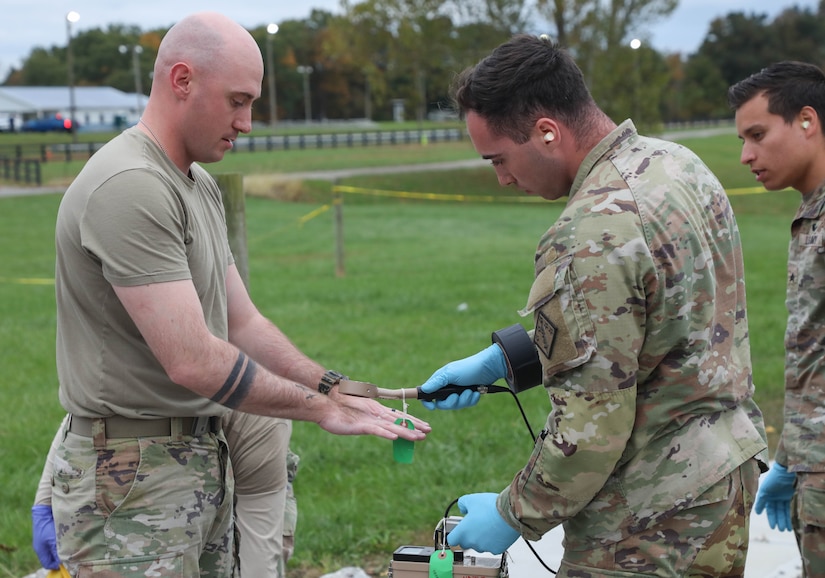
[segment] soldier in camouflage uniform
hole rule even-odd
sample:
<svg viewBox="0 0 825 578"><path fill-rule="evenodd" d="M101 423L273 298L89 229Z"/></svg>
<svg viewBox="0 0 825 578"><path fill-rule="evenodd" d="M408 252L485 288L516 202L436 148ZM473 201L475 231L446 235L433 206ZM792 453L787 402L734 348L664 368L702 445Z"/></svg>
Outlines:
<svg viewBox="0 0 825 578"><path fill-rule="evenodd" d="M640 136L630 120L616 125L596 106L572 57L546 37L518 35L455 80L454 96L477 152L492 163L500 183L552 201L569 195L565 210L540 240L535 257L535 279L522 314L534 319L533 341L552 408L528 463L503 492L464 495L458 502L465 519L448 535L449 544L499 553L521 536L533 541L562 523L566 538L558 577L685 576L743 576L747 551L749 516L767 446L761 412L754 402L742 256L737 226L723 188L706 166L690 151L677 144ZM422 389L433 390L446 383L491 383L514 369L496 344L471 357L451 363L434 373ZM465 407L474 399L438 402L435 407Z"/></svg>
<svg viewBox="0 0 825 578"><path fill-rule="evenodd" d="M239 134L251 130L252 103L259 97L264 65L258 45L246 29L220 14L205 12L186 17L169 29L158 49L150 96L140 123L112 139L89 160L62 198L56 225L57 370L60 402L70 415L55 454L52 499L58 556L72 575L230 578L233 568L233 473L220 418L230 410L265 416L313 421L328 432L345 435L364 434L420 441L430 427L413 417L414 431L394 422L397 415L377 401L338 394L337 386L345 377L306 357L252 302L230 252L221 193L215 181L199 163L220 161Z"/></svg>
<svg viewBox="0 0 825 578"><path fill-rule="evenodd" d="M783 531L793 529L799 545L805 577L825 577L825 420L825 373L822 368L825 323L821 310L825 302L825 176L825 73L813 64L785 61L773 64L729 88L728 99L736 114L736 127L743 144L741 158L767 190L795 189L802 194L802 202L791 224L786 301L788 319L785 337L785 392L784 425L771 469L760 486L756 501L756 513L766 511L770 526Z"/></svg>

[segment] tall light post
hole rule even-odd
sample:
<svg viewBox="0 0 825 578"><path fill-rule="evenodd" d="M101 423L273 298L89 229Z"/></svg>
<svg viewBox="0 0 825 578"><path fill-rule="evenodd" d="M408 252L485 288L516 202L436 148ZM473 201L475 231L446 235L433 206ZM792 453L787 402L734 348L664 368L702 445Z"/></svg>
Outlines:
<svg viewBox="0 0 825 578"><path fill-rule="evenodd" d="M367 120L371 120L372 109L371 98L371 88L370 84L369 73L365 67L364 72L365 77L364 86L364 115Z"/></svg>
<svg viewBox="0 0 825 578"><path fill-rule="evenodd" d="M143 91L139 56L143 51L142 47L138 44L131 46L133 71L137 101L137 105L138 118L142 117L143 107ZM130 47L126 45L119 45L119 51L121 54L125 54L129 51Z"/></svg>
<svg viewBox="0 0 825 578"><path fill-rule="evenodd" d="M299 65L296 69L299 73L303 75L303 87L305 111L305 120L308 124L311 120L311 103L310 92L309 75L313 72L313 68L310 66Z"/></svg>
<svg viewBox="0 0 825 578"><path fill-rule="evenodd" d="M630 47L634 52L634 63L635 75L633 99L633 119L636 124L640 123L641 119L639 118L640 110L640 94L639 94L641 79L641 74L639 68L639 60L638 51L643 43L637 38L633 38L630 42Z"/></svg>
<svg viewBox="0 0 825 578"><path fill-rule="evenodd" d="M75 143L77 140L77 132L75 92L74 68L72 46L72 24L80 20L80 15L75 11L71 11L66 14L67 38L67 60L68 74L69 96L69 106L72 138Z"/></svg>
<svg viewBox="0 0 825 578"><path fill-rule="evenodd" d="M267 70L269 98L270 118L270 124L274 129L277 119L277 105L276 92L275 75L273 55L273 37L279 30L279 26L274 23L270 23L267 27L266 50L268 72Z"/></svg>

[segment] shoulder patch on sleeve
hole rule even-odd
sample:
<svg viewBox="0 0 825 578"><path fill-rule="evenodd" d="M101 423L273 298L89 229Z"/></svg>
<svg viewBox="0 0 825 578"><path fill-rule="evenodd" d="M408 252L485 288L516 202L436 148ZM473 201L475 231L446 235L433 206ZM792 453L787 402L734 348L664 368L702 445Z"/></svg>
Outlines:
<svg viewBox="0 0 825 578"><path fill-rule="evenodd" d="M538 350L548 359L552 356L553 346L555 341L556 331L556 327L546 314L540 312L535 315L535 324L534 343Z"/></svg>
<svg viewBox="0 0 825 578"><path fill-rule="evenodd" d="M533 337L543 367L545 379L562 371L581 365L591 358L596 349L595 329L589 315L587 305L574 270L572 256L564 256L549 264L538 273L531 289L527 304L519 313L523 316L533 314L535 326Z"/></svg>

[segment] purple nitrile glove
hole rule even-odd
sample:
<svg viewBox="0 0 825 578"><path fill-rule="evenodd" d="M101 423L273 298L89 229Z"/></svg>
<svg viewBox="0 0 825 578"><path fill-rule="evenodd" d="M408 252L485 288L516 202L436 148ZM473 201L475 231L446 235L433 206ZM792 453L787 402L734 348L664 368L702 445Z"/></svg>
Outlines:
<svg viewBox="0 0 825 578"><path fill-rule="evenodd" d="M57 570L61 564L57 553L56 534L55 525L51 505L38 504L32 507L32 530L33 536L32 545L43 568L51 570Z"/></svg>
<svg viewBox="0 0 825 578"><path fill-rule="evenodd" d="M480 552L489 552L493 554L501 554L511 546L520 536L519 532L506 523L498 511L496 505L498 494L492 493L476 493L462 496L458 501L458 507L465 516L462 520L447 536L448 541L451 546L459 545L463 548L471 548Z"/></svg>
<svg viewBox="0 0 825 578"><path fill-rule="evenodd" d="M496 343L472 356L463 359L450 362L438 370L421 386L421 390L426 393L432 393L450 384L459 386L482 385L491 385L496 381L507 376L507 367L503 350ZM445 400L433 402L421 401L427 409L440 409L444 410L461 409L475 405L479 400L480 396L478 392L469 389L459 394L451 394Z"/></svg>
<svg viewBox="0 0 825 578"><path fill-rule="evenodd" d="M766 509L769 524L771 528L781 531L792 531L790 508L790 503L794 494L796 475L788 472L785 466L774 462L770 470L760 482L755 502L755 513L760 514Z"/></svg>

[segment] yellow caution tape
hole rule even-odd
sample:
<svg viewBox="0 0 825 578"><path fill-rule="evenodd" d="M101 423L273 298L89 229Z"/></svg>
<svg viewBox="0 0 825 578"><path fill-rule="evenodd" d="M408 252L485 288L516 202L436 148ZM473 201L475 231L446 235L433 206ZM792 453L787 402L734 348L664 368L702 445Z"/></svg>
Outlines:
<svg viewBox="0 0 825 578"><path fill-rule="evenodd" d="M447 194L428 193L404 191L393 191L374 189L370 189L341 185L337 185L332 188L332 193L342 193L423 200L463 202L535 203L548 201L540 197L534 196L506 196ZM761 194L768 192L763 186L731 189L727 189L726 194L731 195ZM551 202L567 202L566 196Z"/></svg>
<svg viewBox="0 0 825 578"><path fill-rule="evenodd" d="M332 188L332 193L346 193L388 197L437 201L482 202L523 203L548 202L542 198L533 196L494 196L451 194L443 194L401 191L391 191L374 189L370 189L341 185L337 185ZM566 202L566 198L560 199Z"/></svg>
<svg viewBox="0 0 825 578"><path fill-rule="evenodd" d="M759 194L769 192L776 192L774 191L769 191L762 187L748 187L746 188L727 189L726 192L729 196L734 195Z"/></svg>
<svg viewBox="0 0 825 578"><path fill-rule="evenodd" d="M45 278L4 278L0 277L0 282L5 283L10 283L28 285L54 285L55 281L53 278L49 279Z"/></svg>

